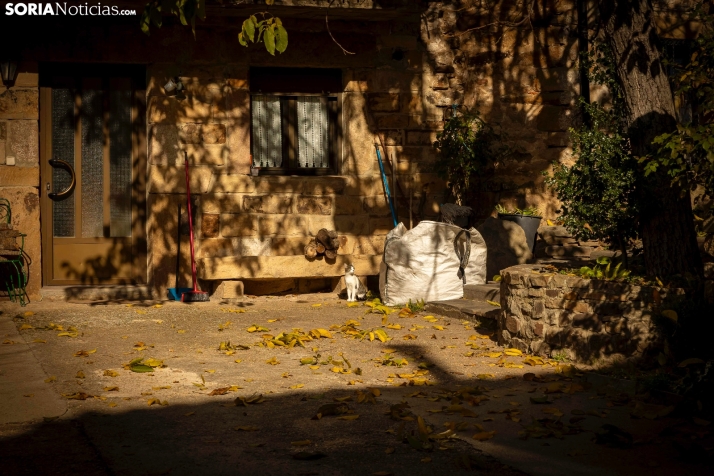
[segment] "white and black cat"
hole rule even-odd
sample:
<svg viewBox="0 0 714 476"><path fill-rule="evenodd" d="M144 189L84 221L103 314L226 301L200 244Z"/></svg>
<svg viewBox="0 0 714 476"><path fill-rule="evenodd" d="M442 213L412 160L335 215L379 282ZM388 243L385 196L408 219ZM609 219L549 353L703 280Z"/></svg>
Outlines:
<svg viewBox="0 0 714 476"><path fill-rule="evenodd" d="M354 273L355 269L353 265L347 264L345 267L345 281L347 292L347 301L352 302L365 299L367 291L365 287Z"/></svg>

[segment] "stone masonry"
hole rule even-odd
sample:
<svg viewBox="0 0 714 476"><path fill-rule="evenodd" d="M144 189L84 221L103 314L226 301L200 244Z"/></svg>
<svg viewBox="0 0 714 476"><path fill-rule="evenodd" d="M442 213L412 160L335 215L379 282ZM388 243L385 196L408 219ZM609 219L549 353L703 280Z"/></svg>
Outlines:
<svg viewBox="0 0 714 476"><path fill-rule="evenodd" d="M538 355L549 357L564 351L571 360L590 363L597 359L628 358L641 355L659 347L662 338L654 321L668 303L684 296L683 289L670 289L591 279L586 279L549 272L539 265L520 265L503 270L500 293L502 312L499 322L499 343Z"/></svg>

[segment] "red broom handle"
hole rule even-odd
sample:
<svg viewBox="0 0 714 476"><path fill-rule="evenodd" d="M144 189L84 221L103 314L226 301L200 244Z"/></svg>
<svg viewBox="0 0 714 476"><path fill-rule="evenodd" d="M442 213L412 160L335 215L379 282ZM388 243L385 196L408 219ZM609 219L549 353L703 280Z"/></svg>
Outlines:
<svg viewBox="0 0 714 476"><path fill-rule="evenodd" d="M193 291L197 291L196 268L194 254L194 246L193 225L192 220L191 199L190 194L189 171L189 163L187 159L187 155L185 152L185 168L186 182L187 204L189 227L190 251L191 255L192 277Z"/></svg>

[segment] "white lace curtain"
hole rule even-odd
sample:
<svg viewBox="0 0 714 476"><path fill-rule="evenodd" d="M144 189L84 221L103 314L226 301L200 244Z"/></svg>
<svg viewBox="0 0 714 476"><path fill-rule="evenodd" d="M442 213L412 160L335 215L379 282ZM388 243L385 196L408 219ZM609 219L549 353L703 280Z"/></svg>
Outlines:
<svg viewBox="0 0 714 476"><path fill-rule="evenodd" d="M322 168L329 167L329 128L327 102L322 98L314 96L297 97L298 155L299 167Z"/></svg>
<svg viewBox="0 0 714 476"><path fill-rule="evenodd" d="M281 111L280 98L276 96L256 95L252 97L253 158L253 165L263 167L280 167L282 163L282 142L281 119Z"/></svg>
<svg viewBox="0 0 714 476"><path fill-rule="evenodd" d="M329 117L327 105L327 101L323 98L315 96L305 96L296 98L297 116L297 154L299 167L310 168L329 168ZM281 102L279 96L261 95L253 95L252 103L253 165L263 167L282 167L283 144L281 120Z"/></svg>

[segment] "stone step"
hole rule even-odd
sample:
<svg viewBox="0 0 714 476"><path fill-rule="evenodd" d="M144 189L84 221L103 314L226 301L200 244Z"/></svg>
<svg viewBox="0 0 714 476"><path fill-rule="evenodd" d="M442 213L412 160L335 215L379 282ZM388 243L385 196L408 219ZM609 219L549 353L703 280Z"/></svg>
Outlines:
<svg viewBox="0 0 714 476"><path fill-rule="evenodd" d="M488 300L496 302L500 302L500 283L486 283L488 284L473 285L464 285L464 299L479 301L486 301Z"/></svg>
<svg viewBox="0 0 714 476"><path fill-rule="evenodd" d="M430 313L437 314L448 317L470 321L479 324L494 325L501 312L501 308L483 302L466 299L454 299L456 300L436 301L427 303L425 307L425 311Z"/></svg>
<svg viewBox="0 0 714 476"><path fill-rule="evenodd" d="M56 301L91 301L95 302L100 301L133 301L152 300L152 294L151 289L147 286L123 285L89 286L79 286L57 286L43 287L41 291L43 300Z"/></svg>
<svg viewBox="0 0 714 476"><path fill-rule="evenodd" d="M555 258L589 257L592 252L595 248L594 247L573 245L565 245L561 246L546 246L545 252L547 255Z"/></svg>

